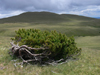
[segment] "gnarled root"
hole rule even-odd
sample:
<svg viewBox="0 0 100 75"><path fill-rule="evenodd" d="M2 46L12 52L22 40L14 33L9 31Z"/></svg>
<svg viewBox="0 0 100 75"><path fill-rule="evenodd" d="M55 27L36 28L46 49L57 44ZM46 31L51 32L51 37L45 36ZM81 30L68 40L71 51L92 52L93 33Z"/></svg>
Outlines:
<svg viewBox="0 0 100 75"><path fill-rule="evenodd" d="M61 64L64 63L68 62L66 61L68 60L65 60L70 58L66 57L66 59L64 59L56 60L56 61L53 59L49 58L49 55L52 53L49 52L49 48L43 48L45 47L37 48L32 48L25 45L19 46L18 44L16 45L12 42L9 43L13 46L12 47L10 50L9 54L13 56L16 56L22 59L23 63L34 62L35 63L39 62L41 64L46 64L53 65L53 66L61 62ZM36 55L35 50L42 50L42 53L37 54Z"/></svg>
<svg viewBox="0 0 100 75"><path fill-rule="evenodd" d="M50 48L42 48L44 47L38 48L32 48L25 45L19 46L18 44L16 45L12 42L9 43L12 45L12 49L11 47L9 54L10 52L10 55L14 55L22 59L24 63L27 63L31 61L43 63L41 62L45 62L42 60L43 58L47 59L49 54L51 54L47 51L50 51L48 49ZM43 50L43 52L39 54L35 54L35 52L34 54L35 50Z"/></svg>

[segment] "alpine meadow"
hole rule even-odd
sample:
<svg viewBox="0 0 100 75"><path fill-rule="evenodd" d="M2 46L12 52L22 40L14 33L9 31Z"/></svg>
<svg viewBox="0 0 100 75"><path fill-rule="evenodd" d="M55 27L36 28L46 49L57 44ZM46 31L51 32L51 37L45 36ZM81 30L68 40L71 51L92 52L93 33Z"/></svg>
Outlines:
<svg viewBox="0 0 100 75"><path fill-rule="evenodd" d="M0 19L0 75L100 75L100 19L97 19L83 16L67 14L59 14L48 12L27 12L19 15L6 18ZM12 42L11 38L13 38L16 36L16 32L14 32L19 30L20 29L38 29L42 31L46 31L50 32L53 31L57 31L57 32L65 35L68 37L74 36L75 42L76 43L75 48L77 47L82 49L81 52L81 56L80 54L77 58L73 58L67 59L66 63L60 63L53 65L48 65L42 66L39 64L30 64L32 63L26 64L22 64L24 65L18 64L23 61L22 60L16 57L13 57L9 55L9 50L11 47L10 41L11 42Z"/></svg>

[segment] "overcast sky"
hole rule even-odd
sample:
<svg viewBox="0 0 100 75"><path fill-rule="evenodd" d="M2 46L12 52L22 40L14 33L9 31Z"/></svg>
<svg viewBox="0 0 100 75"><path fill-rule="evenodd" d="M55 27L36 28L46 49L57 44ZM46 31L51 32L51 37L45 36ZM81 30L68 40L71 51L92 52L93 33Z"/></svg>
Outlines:
<svg viewBox="0 0 100 75"><path fill-rule="evenodd" d="M11 16L20 14L24 12L33 11L31 12L38 11L48 11L56 13L63 14L63 13L66 14L74 14L86 16L91 17L100 17L100 0L0 0L0 18L3 18Z"/></svg>

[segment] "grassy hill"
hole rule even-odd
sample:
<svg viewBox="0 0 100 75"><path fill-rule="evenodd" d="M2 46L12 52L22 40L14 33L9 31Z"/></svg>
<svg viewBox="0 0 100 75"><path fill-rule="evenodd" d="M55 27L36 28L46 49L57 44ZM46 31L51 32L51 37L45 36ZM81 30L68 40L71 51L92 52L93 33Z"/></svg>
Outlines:
<svg viewBox="0 0 100 75"><path fill-rule="evenodd" d="M100 19L96 19L82 16L66 14L63 14L59 15L54 13L46 12L28 12L15 16L7 18L1 19L0 20L0 75L100 75ZM75 36L75 40L77 44L77 46L82 48L82 53L78 60L68 60L68 62L64 64L60 64L55 66L46 66L42 67L38 65L32 65L30 64L22 66L15 63L21 62L20 61L22 60L18 59L17 60L11 57L8 53L9 48L11 47L10 44L11 41L10 38L15 36L15 30L18 30L19 28L23 28L27 29L32 28L43 30L49 30L47 31L56 30L59 32L64 33L68 36L72 36L73 35Z"/></svg>
<svg viewBox="0 0 100 75"><path fill-rule="evenodd" d="M14 23L23 22L21 23L25 22L26 24L27 22L31 23L29 22L34 23L59 23L57 22L61 23L59 22L65 22L75 20L86 20L84 21L89 20L94 20L96 19L82 16L75 15L65 14L61 14L61 15L49 12L25 12L27 13L23 13L19 15L15 16L2 19L0 19L0 23Z"/></svg>
<svg viewBox="0 0 100 75"><path fill-rule="evenodd" d="M76 36L87 36L100 35L100 21L97 19L92 18L88 17L81 16L68 14L60 14L60 15L55 13L47 12L25 12L27 13L23 13L19 15L7 18L1 19L0 20L0 33L1 35L10 36L14 36L14 31L19 29L20 28L35 28L43 30L57 30L59 32L64 33L69 36L75 35Z"/></svg>
<svg viewBox="0 0 100 75"><path fill-rule="evenodd" d="M1 18L0 23L6 23L4 22L9 23L16 23L21 22L24 23L22 22L28 23L26 22L31 23L29 22L34 23L45 23L50 22L48 23L53 22L57 22L68 21L70 20L66 19L60 15L54 13L46 12L25 12L27 13L20 14L20 15L7 18L2 19Z"/></svg>

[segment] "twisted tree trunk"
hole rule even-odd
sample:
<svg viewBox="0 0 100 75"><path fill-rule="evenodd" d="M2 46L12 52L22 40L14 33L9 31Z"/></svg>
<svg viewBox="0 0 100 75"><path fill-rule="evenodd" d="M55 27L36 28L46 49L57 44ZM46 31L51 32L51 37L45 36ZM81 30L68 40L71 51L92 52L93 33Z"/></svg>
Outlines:
<svg viewBox="0 0 100 75"><path fill-rule="evenodd" d="M50 56L49 49L50 48L42 48L44 47L38 48L32 48L25 45L19 46L18 44L16 45L12 42L9 43L12 45L12 49L11 47L9 54L10 52L10 55L14 55L22 59L24 63L25 61L26 63L31 61L38 62L36 61L43 63L41 62L45 62L41 59L46 58L48 58L49 54ZM35 52L34 54L35 50L43 50L43 52L39 54L35 54Z"/></svg>
<svg viewBox="0 0 100 75"><path fill-rule="evenodd" d="M9 43L13 46L12 47L10 50L9 54L13 56L16 56L22 59L23 63L33 62L37 63L37 62L41 64L46 64L53 65L53 66L59 63L60 61L60 64L66 63L68 58L67 56L66 59L62 59L64 58L54 61L56 60L49 58L50 53L51 54L49 50L49 48L43 48L45 47L37 48L32 48L25 45L19 46L18 44L16 45L12 42ZM39 54L37 54L36 55L35 50L42 50L43 52Z"/></svg>

